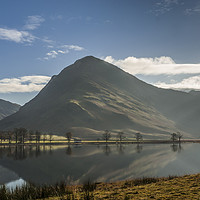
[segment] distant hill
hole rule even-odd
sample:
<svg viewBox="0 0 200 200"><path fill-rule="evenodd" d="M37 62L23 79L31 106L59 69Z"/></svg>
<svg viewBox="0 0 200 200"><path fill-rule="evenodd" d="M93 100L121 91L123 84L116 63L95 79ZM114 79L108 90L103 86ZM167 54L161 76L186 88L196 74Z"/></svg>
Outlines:
<svg viewBox="0 0 200 200"><path fill-rule="evenodd" d="M189 93L189 94L197 96L200 96L200 91L191 90Z"/></svg>
<svg viewBox="0 0 200 200"><path fill-rule="evenodd" d="M167 137L172 132L181 130L185 135L197 137L200 126L199 122L200 118L200 99L196 96L188 93L171 90L161 89L148 84L127 73L115 66L104 61L91 56L88 56L77 61L73 64L67 67L58 76L53 76L49 83L42 90L36 97L26 104L16 113L0 121L0 129L12 129L16 127L24 127L35 130L37 129L46 132L62 135L68 131L72 131L74 136L78 136L84 138L94 138L101 137L103 131L107 129L117 134L118 131L124 131L128 136L132 136L139 131L149 138L156 137L162 138Z"/></svg>
<svg viewBox="0 0 200 200"><path fill-rule="evenodd" d="M20 107L20 105L16 104L14 104L10 102L0 99L0 120L18 111Z"/></svg>

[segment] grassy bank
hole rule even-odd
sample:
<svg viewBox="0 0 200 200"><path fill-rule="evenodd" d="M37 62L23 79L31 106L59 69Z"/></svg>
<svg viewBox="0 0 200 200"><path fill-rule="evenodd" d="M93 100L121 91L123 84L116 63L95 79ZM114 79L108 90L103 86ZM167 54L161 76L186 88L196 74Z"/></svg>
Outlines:
<svg viewBox="0 0 200 200"><path fill-rule="evenodd" d="M27 185L21 188L14 191L10 191L3 187L0 190L0 194L1 200L24 199L38 199L55 200L90 199L94 199L98 200L103 199L120 199L125 200L132 199L136 200L141 199L180 199L200 199L200 174L195 175L187 175L180 177L156 178L147 178L116 182L112 183L94 183L96 184L87 183L83 185L71 186L67 186L63 183L58 184L54 186L46 186L40 187L32 185Z"/></svg>

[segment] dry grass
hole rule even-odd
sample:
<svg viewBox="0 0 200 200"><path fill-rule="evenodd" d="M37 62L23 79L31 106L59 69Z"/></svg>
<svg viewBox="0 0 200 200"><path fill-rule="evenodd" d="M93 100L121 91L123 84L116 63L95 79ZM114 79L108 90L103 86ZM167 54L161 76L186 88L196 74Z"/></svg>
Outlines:
<svg viewBox="0 0 200 200"><path fill-rule="evenodd" d="M200 174L195 175L186 175L182 177L155 178L149 178L139 179L127 181L123 181L112 183L101 183L97 184L93 191L90 191L90 198L86 198L83 189L82 191L83 186L75 186L71 187L71 191L73 191L73 197L65 196L61 197L55 197L47 198L48 200L73 199L93 199L98 200L105 199L126 200L130 199L133 200L137 200L141 199L142 200L155 199L160 200L164 199L168 200L185 199L191 200L196 199L200 199Z"/></svg>

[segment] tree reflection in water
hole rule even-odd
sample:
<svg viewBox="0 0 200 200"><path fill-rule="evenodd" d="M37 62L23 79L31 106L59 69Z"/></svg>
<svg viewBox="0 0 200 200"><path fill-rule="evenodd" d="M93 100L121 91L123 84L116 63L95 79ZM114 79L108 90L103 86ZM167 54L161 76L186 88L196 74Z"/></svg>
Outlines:
<svg viewBox="0 0 200 200"><path fill-rule="evenodd" d="M111 152L111 148L107 145L103 146L103 151L106 156L109 156Z"/></svg>
<svg viewBox="0 0 200 200"><path fill-rule="evenodd" d="M142 145L138 143L136 147L136 151L137 153L141 153L143 148L143 146Z"/></svg>
<svg viewBox="0 0 200 200"><path fill-rule="evenodd" d="M172 148L170 149L174 152L176 152L180 153L183 149L180 143L177 144L173 143L170 147Z"/></svg>
<svg viewBox="0 0 200 200"><path fill-rule="evenodd" d="M27 158L38 157L42 155L42 154L46 154L48 151L48 154L52 155L54 150L52 145L17 145L15 146L0 146L0 158L7 157L12 158L15 160L23 160ZM107 156L108 156L112 153L112 149L111 148L108 144L104 146L102 144L102 146L98 144L97 147L103 150L103 153ZM180 143L175 143L169 146L173 152L181 152L183 149ZM118 144L116 147L116 151L120 154L125 154L125 146L122 144ZM75 146L71 147L70 145L66 147L66 154L70 156L73 153L73 148L81 148L83 147L79 146ZM143 149L143 144L140 144L138 143L135 148L136 149L136 153L141 153Z"/></svg>
<svg viewBox="0 0 200 200"><path fill-rule="evenodd" d="M53 154L53 151L51 145L50 146L32 145L18 145L14 146L0 146L0 158L3 158L5 156L11 158L13 158L15 160L25 160L27 158L38 157L43 154L46 154L48 148L49 150L49 154Z"/></svg>
<svg viewBox="0 0 200 200"><path fill-rule="evenodd" d="M117 149L119 154L124 154L125 152L124 153L125 147L120 143L121 144L117 145Z"/></svg>
<svg viewBox="0 0 200 200"><path fill-rule="evenodd" d="M72 155L72 148L70 146L69 144L66 150L66 154L68 155Z"/></svg>

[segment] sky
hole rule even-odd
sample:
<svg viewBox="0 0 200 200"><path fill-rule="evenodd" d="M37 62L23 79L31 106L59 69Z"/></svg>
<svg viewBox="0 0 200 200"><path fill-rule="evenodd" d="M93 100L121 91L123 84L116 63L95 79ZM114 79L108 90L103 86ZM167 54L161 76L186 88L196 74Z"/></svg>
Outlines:
<svg viewBox="0 0 200 200"><path fill-rule="evenodd" d="M92 55L114 64L129 73L144 81L159 87L188 91L193 89L200 90L200 0L83 0L22 0L18 1L8 0L1 0L0 5L0 98L22 105L26 103L34 97L48 82L52 76L58 74L62 69L75 62L76 60L88 55Z"/></svg>

